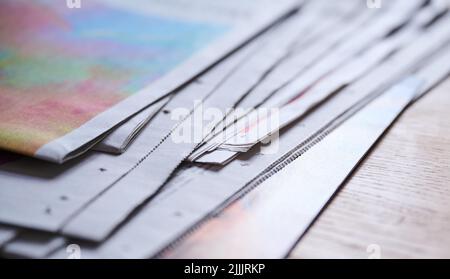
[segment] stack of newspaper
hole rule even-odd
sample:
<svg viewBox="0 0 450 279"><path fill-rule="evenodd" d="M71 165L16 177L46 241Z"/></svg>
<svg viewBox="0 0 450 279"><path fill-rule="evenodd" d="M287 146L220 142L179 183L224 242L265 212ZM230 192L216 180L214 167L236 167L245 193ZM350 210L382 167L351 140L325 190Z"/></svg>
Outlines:
<svg viewBox="0 0 450 279"><path fill-rule="evenodd" d="M155 1L131 0L47 1L5 0L0 2L1 41L0 52L0 252L3 257L51 258L252 257L284 257L305 231L327 202L368 150L404 109L450 75L450 6L448 0L302 0L173 0Z"/></svg>

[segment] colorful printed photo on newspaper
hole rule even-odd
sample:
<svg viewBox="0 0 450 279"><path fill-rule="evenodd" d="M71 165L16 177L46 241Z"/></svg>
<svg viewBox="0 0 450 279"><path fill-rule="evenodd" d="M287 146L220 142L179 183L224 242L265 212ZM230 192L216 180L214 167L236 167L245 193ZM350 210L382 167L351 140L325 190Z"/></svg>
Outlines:
<svg viewBox="0 0 450 279"><path fill-rule="evenodd" d="M24 0L6 0L0 2L0 116L0 149L61 163L78 155L92 146L109 130L193 78L294 7L294 1L287 0L273 4L268 0L250 1L214 1L196 0L187 2L182 0L154 1L150 2L138 0L129 1L105 0L74 1ZM262 9L257 7L271 5L274 9Z"/></svg>

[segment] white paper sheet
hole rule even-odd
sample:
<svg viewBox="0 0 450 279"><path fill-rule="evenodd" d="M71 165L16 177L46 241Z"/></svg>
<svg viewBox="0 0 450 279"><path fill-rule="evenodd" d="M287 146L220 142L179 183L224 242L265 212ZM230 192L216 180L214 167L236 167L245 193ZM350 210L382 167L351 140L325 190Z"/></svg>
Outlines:
<svg viewBox="0 0 450 279"><path fill-rule="evenodd" d="M120 154L125 152L126 148L131 144L133 140L140 132L143 127L167 104L171 97L172 96L168 96L159 101L140 112L136 115L122 124L117 128L109 134L100 142L93 147L93 150L103 152L115 154Z"/></svg>

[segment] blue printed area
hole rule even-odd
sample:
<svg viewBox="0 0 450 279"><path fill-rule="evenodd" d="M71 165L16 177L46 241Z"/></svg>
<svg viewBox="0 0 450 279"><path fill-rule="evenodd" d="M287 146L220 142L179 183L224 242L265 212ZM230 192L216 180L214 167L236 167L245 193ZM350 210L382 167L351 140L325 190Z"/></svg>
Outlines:
<svg viewBox="0 0 450 279"><path fill-rule="evenodd" d="M52 37L59 42L64 41L75 46L78 51L83 50L79 55L83 60L92 58L92 63L100 63L108 69L116 69L120 72L128 72L132 77L124 88L127 92L132 93L172 70L229 30L228 26L189 21L183 21L173 18L131 12L123 9L119 9L99 4L91 6L86 5L81 9L69 9L63 17L70 26L71 32L62 31L55 34L44 34Z"/></svg>

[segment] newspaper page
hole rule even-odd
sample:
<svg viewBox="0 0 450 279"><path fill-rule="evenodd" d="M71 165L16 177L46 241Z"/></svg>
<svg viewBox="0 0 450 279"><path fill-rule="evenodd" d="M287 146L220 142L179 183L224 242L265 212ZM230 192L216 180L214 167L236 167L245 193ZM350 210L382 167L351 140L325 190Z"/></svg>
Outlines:
<svg viewBox="0 0 450 279"><path fill-rule="evenodd" d="M66 5L66 1L39 0L35 1L15 0L0 1L1 24L4 28L0 53L2 75L0 77L0 148L17 153L59 163L74 157L92 146L106 132L139 111L173 91L206 69L297 6L298 1L288 0L276 1L236 1L176 0L154 1L81 0L79 6Z"/></svg>

